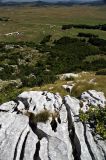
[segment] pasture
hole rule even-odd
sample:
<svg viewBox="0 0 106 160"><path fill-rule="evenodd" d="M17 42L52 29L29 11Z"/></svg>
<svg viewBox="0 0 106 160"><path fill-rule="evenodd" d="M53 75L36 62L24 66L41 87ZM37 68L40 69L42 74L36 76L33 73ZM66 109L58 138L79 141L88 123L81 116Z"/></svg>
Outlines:
<svg viewBox="0 0 106 160"><path fill-rule="evenodd" d="M75 29L75 28L68 30L63 31L61 28L63 24L88 24L92 25L101 24L105 24L106 22L106 6L81 6L63 7L55 6L49 7L51 6L43 7L35 7L24 6L20 7L0 7L0 17L9 17L9 21L6 22L0 21L0 41L6 41L10 42L15 41L33 41L37 43L47 34L51 34L53 39L59 38L63 36L67 36L76 37L79 32L83 32L92 33L97 35L101 38L102 38L106 39L106 33L105 31L97 30L91 30ZM12 35L8 35L8 33L12 33ZM12 32L18 32L19 34L14 33Z"/></svg>

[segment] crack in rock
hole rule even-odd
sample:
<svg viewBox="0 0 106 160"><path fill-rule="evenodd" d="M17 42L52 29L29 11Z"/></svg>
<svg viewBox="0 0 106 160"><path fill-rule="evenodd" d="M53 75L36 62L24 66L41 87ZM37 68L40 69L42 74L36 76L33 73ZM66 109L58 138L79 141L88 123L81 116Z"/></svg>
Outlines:
<svg viewBox="0 0 106 160"><path fill-rule="evenodd" d="M29 135L30 131L28 131L28 133L26 135L25 139L23 143L21 152L20 156L20 160L23 160L24 158L25 147L28 135Z"/></svg>
<svg viewBox="0 0 106 160"><path fill-rule="evenodd" d="M17 160L20 159L21 160L21 156L24 156L23 154L24 150L24 143L26 143L27 135L28 137L29 131L28 126L26 126L21 133L17 142L15 149L14 156L13 160ZM25 137L25 135L26 135L26 136ZM21 141L22 141L22 142L21 143ZM20 158L19 159L19 157L20 157ZM22 157L22 158L23 158L24 157Z"/></svg>
<svg viewBox="0 0 106 160"><path fill-rule="evenodd" d="M0 112L9 112L9 110L4 110L0 109Z"/></svg>
<svg viewBox="0 0 106 160"><path fill-rule="evenodd" d="M88 150L91 156L92 160L95 160L95 158L90 146L89 142L86 135L86 125L87 124L83 123L84 129L84 135L86 144L88 148Z"/></svg>
<svg viewBox="0 0 106 160"><path fill-rule="evenodd" d="M36 150L34 155L33 160L41 160L40 156L39 158L40 145L40 141L39 140L36 144Z"/></svg>
<svg viewBox="0 0 106 160"><path fill-rule="evenodd" d="M72 117L69 106L64 102L64 103L66 107L67 112L68 126L69 136L71 141L73 152L74 160L81 160L80 155L81 157L81 147L80 142L75 132L74 123L73 125Z"/></svg>

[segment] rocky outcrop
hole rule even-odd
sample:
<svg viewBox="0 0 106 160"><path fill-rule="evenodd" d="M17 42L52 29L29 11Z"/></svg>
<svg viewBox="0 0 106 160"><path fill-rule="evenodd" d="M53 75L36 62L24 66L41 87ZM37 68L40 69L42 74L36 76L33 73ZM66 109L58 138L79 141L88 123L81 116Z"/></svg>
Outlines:
<svg viewBox="0 0 106 160"><path fill-rule="evenodd" d="M83 123L79 121L79 117L80 101L74 97L66 96L63 99L58 93L54 94L49 92L35 91L28 92L24 92L17 97L16 99L6 103L0 106L0 160L86 160L106 160L106 141L92 135L92 131L89 125ZM40 122L35 118L42 112L46 112L47 110L50 114L46 122Z"/></svg>
<svg viewBox="0 0 106 160"><path fill-rule="evenodd" d="M66 80L67 79L79 77L79 75L74 73L67 73L59 75L60 80Z"/></svg>
<svg viewBox="0 0 106 160"><path fill-rule="evenodd" d="M63 87L67 92L71 93L72 90L74 86L74 84L70 84L72 85L62 85L62 89Z"/></svg>
<svg viewBox="0 0 106 160"><path fill-rule="evenodd" d="M103 92L98 92L94 90L89 90L85 92L84 91L81 95L82 105L82 109L85 113L89 108L89 106L94 106L105 107L106 105L106 99Z"/></svg>

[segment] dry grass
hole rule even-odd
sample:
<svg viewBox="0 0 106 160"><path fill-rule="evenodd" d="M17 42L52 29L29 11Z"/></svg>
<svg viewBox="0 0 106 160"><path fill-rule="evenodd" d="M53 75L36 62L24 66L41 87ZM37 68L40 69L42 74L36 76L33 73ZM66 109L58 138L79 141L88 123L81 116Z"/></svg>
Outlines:
<svg viewBox="0 0 106 160"><path fill-rule="evenodd" d="M73 88L72 90L72 94L71 95L76 97L80 97L81 94L86 91L91 89L95 89L95 85L93 84L89 84L88 82L84 81L80 82L78 82Z"/></svg>
<svg viewBox="0 0 106 160"><path fill-rule="evenodd" d="M34 113L30 112L22 113L27 116L28 116L31 123L35 123L35 124L39 122L45 123L49 118L50 116L50 112L47 110L43 110L45 111L42 111L38 113L35 115Z"/></svg>
<svg viewBox="0 0 106 160"><path fill-rule="evenodd" d="M0 22L0 41L18 41L22 40L23 41L28 40L28 41L32 40L36 42L38 42L42 39L45 34L52 34L54 38L55 37L57 38L65 35L69 35L73 37L75 37L76 36L78 32L82 32L84 30L79 29L75 29L64 31L61 30L61 25L64 24L74 23L77 24L102 24L106 22L106 6L97 7L91 6L93 7L87 6L74 6L72 7L0 7L0 17L4 16L5 17L10 17L11 20L7 22ZM102 31L93 30L91 31L90 29L90 32L97 34L102 38L106 38L106 32ZM4 34L11 32L15 32L17 31L21 33L19 36L4 36ZM83 32L89 32L89 30L85 31Z"/></svg>
<svg viewBox="0 0 106 160"><path fill-rule="evenodd" d="M47 91L53 93L57 93L58 92L62 97L68 94L67 91L62 88L62 85L66 84L68 82L66 81L57 80L54 84L47 84L40 87L34 87L29 90L33 90L37 91L35 90L40 91Z"/></svg>
<svg viewBox="0 0 106 160"><path fill-rule="evenodd" d="M95 90L104 92L104 93L106 97L106 75L95 75L95 73L93 72L85 72L87 73L82 72L80 73L78 78L74 78L74 81L73 81L75 85L73 89L72 90L71 96L73 96L77 97L81 95L81 93L90 89L95 89ZM17 89L16 92L18 96L18 93L25 91L47 91L53 93L57 93L57 92L63 97L69 94L66 90L62 88L62 84L63 85L67 84L68 81L64 80L58 80L53 84L47 84L40 87L36 87L30 88L26 87L21 89ZM6 100L6 95L4 96L5 95L1 93L1 99L2 99L1 103L5 102L7 99ZM12 97L10 93L10 96L8 100L11 100L13 96ZM95 81L91 83L90 82L91 80ZM13 92L14 98L15 98L16 93L15 95Z"/></svg>
<svg viewBox="0 0 106 160"><path fill-rule="evenodd" d="M95 75L95 73L93 72L82 72L78 78L76 78L75 83L75 85L73 89L72 90L72 95L76 97L80 96L82 92L86 91L90 89L95 89L95 90L104 92L104 93L106 97L106 76L104 75ZM90 81L92 80L93 82Z"/></svg>
<svg viewBox="0 0 106 160"><path fill-rule="evenodd" d="M39 122L43 122L44 123L48 120L50 116L50 112L46 110L45 111L41 111L41 112L35 115L34 120L34 121Z"/></svg>
<svg viewBox="0 0 106 160"><path fill-rule="evenodd" d="M40 123L45 123L49 120L50 116L53 120L54 119L59 117L59 112L53 111L55 112L50 112L50 111L45 109L45 110L38 112L40 113L35 114L31 112L22 113L25 115L29 117L30 122L35 123L42 122Z"/></svg>
<svg viewBox="0 0 106 160"><path fill-rule="evenodd" d="M74 78L74 81L73 82L75 85L72 90L71 96L79 97L80 96L82 92L92 89L94 89L98 91L104 92L104 93L106 97L106 76L104 75L95 75L95 72L81 72L80 74L79 72L79 76L78 78ZM69 94L66 90L62 88L62 85L66 85L68 81L64 80L58 80L53 84L47 84L40 87L34 87L26 90L41 91L46 91L54 93L58 92L62 97L67 95ZM95 82L90 82L92 80Z"/></svg>

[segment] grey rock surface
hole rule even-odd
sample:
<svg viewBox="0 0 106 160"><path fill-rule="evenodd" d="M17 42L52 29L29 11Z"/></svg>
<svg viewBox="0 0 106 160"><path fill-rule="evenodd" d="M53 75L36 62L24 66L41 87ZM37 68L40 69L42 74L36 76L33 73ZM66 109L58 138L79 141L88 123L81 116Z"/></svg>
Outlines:
<svg viewBox="0 0 106 160"><path fill-rule="evenodd" d="M89 126L79 121L79 117L80 101L74 97L66 96L63 99L58 93L54 94L46 91L45 92L39 91L32 91L28 92L24 92L18 96L15 100L5 103L0 106L0 160L106 160L106 141L103 140L97 137L94 137ZM31 116L32 114L35 116L44 111L49 111L50 115L46 122L34 121Z"/></svg>
<svg viewBox="0 0 106 160"><path fill-rule="evenodd" d="M62 85L62 89L63 87L67 92L71 93L72 90L74 86L74 84L70 84L72 85Z"/></svg>
<svg viewBox="0 0 106 160"><path fill-rule="evenodd" d="M83 92L81 96L82 99L87 100L88 100L89 103L96 106L99 105L102 107L104 107L106 104L106 99L103 92L99 92L94 90L88 90L87 92Z"/></svg>

